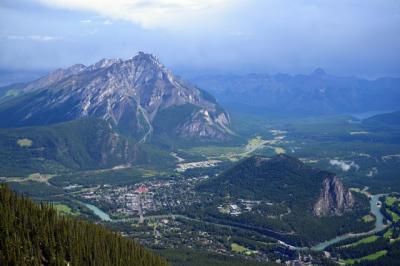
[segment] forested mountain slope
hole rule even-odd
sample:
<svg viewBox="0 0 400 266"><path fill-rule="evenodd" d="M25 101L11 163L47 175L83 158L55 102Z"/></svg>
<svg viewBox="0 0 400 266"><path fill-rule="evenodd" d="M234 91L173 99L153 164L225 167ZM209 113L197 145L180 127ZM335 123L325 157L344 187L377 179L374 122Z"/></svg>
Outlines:
<svg viewBox="0 0 400 266"><path fill-rule="evenodd" d="M156 165L165 164L170 160L168 154L147 144L138 143L134 140L115 132L108 122L100 119L89 118L46 126L40 126L17 128L4 128L0 129L0 163L2 166L0 169L0 176L15 176L26 175L37 172L46 173L58 173L70 170L79 170L105 168L111 168L117 165L158 164Z"/></svg>
<svg viewBox="0 0 400 266"><path fill-rule="evenodd" d="M16 195L6 185L0 185L0 265L27 265L31 266L38 265L93 265L100 266L104 265L123 266L129 265L146 266L164 266L168 265L164 259L146 250L132 240L123 237L98 225L58 215L56 211L50 206L45 204L37 204L26 198Z"/></svg>

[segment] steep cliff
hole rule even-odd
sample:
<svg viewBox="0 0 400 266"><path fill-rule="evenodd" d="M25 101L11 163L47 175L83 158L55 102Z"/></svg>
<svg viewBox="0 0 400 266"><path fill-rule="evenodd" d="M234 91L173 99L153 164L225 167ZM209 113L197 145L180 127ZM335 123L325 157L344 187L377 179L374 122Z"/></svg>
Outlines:
<svg viewBox="0 0 400 266"><path fill-rule="evenodd" d="M329 176L324 179L322 187L320 196L318 200L314 206L314 214L317 216L324 216L332 214L337 215L342 215L346 211L351 209L354 205L354 199L351 193L336 176Z"/></svg>

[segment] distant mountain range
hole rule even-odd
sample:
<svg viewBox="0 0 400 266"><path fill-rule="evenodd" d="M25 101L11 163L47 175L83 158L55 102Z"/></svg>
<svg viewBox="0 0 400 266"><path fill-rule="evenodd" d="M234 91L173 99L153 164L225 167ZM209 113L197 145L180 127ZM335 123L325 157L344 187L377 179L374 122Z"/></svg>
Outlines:
<svg viewBox="0 0 400 266"><path fill-rule="evenodd" d="M89 117L100 118L110 123L118 132L134 138L140 142L146 142L154 135L167 135L180 138L194 138L202 140L212 139L213 141L226 140L232 133L229 128L229 116L216 102L212 96L175 76L158 61L154 56L140 52L132 58L127 60L117 59L104 59L90 66L85 66L81 64L74 65L66 69L59 69L50 74L30 83L11 85L0 89L0 127L16 127L38 125L46 125Z"/></svg>
<svg viewBox="0 0 400 266"><path fill-rule="evenodd" d="M296 75L280 74L274 75L262 74L203 76L190 79L194 83L213 94L219 102L223 103L231 109L258 112L266 112L284 114L309 115L334 114L371 111L376 110L396 110L400 101L400 78L383 78L372 80L353 77L339 77L328 74L322 69L317 69L309 75Z"/></svg>

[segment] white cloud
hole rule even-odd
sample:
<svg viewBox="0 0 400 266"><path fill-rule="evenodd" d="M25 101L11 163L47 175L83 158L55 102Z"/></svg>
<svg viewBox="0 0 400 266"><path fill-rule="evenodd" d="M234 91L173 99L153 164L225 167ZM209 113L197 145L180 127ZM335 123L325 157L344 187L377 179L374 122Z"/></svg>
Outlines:
<svg viewBox="0 0 400 266"><path fill-rule="evenodd" d="M93 21L89 19L84 19L86 20L82 20L79 22L84 23L90 23Z"/></svg>
<svg viewBox="0 0 400 266"><path fill-rule="evenodd" d="M146 28L162 27L176 29L182 28L189 23L196 21L203 20L212 12L223 10L235 2L241 0L151 0L88 0L36 0L45 5L57 8L63 8L73 10L79 10L92 11L104 16L114 19L119 19L131 21L137 23Z"/></svg>
<svg viewBox="0 0 400 266"><path fill-rule="evenodd" d="M27 40L39 42L46 42L55 41L63 39L64 38L56 36L40 35L4 35L6 36L1 36L2 39L15 40L23 40L21 41Z"/></svg>
<svg viewBox="0 0 400 266"><path fill-rule="evenodd" d="M360 166L353 161L346 161L334 159L332 159L328 162L333 166L336 166L340 168L341 170L346 172L353 168L357 171L359 170Z"/></svg>
<svg viewBox="0 0 400 266"><path fill-rule="evenodd" d="M106 20L102 23L106 25L110 25L113 23L109 20Z"/></svg>

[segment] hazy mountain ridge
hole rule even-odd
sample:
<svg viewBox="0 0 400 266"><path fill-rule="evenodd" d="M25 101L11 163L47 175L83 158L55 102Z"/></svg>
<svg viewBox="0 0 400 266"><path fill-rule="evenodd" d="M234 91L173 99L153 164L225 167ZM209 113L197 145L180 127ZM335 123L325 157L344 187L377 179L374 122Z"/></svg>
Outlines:
<svg viewBox="0 0 400 266"><path fill-rule="evenodd" d="M19 89L20 95L9 99L0 106L0 116L4 117L0 126L11 127L31 125L44 125L87 117L98 117L110 122L124 134L135 137L138 141L145 142L153 133L153 122L156 116L162 111L188 104L194 107L191 112L184 115L182 120L176 127L171 129L171 134L178 134L178 136L191 138L198 137L206 139L211 137L218 140L227 139L231 133L229 129L229 116L213 99L204 92L176 77L153 56L141 52L134 57L125 61L120 59L104 59L88 67L78 64L66 69L60 69L40 79L25 85Z"/></svg>
<svg viewBox="0 0 400 266"><path fill-rule="evenodd" d="M234 75L204 76L191 79L192 82L214 94L219 101L237 109L245 107L256 107L261 110L275 113L306 114L329 114L396 109L400 100L400 78L382 78L371 80L353 77L340 77L327 74L323 69L316 69L313 73L306 75L298 75L278 74L274 75L262 74Z"/></svg>

